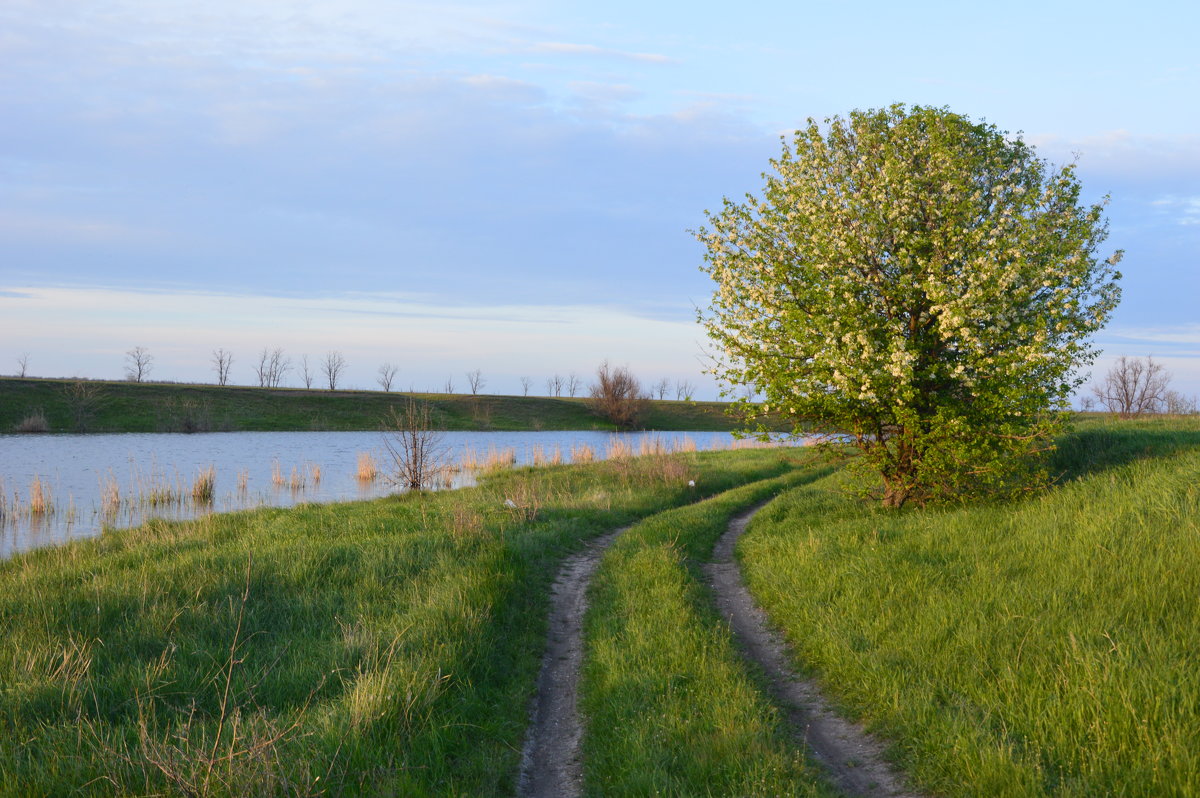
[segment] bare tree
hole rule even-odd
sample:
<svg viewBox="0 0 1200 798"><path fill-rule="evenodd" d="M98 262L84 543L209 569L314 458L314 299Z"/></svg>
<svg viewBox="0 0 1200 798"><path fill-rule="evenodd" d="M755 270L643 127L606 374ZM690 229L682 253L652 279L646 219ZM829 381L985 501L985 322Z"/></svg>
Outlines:
<svg viewBox="0 0 1200 798"><path fill-rule="evenodd" d="M1153 361L1152 357L1140 358L1128 358L1122 355L1109 370L1102 383L1093 387L1093 392L1098 400L1107 410L1123 419L1133 418L1143 414L1161 412L1166 408L1168 389L1171 376L1162 365Z"/></svg>
<svg viewBox="0 0 1200 798"><path fill-rule="evenodd" d="M18 367L19 367L17 375L19 378L23 378L27 376L28 364L29 358L30 356L28 352L23 352L17 359Z"/></svg>
<svg viewBox="0 0 1200 798"><path fill-rule="evenodd" d="M485 383L482 373L480 369L474 369L466 374L470 390L472 395L477 395L479 391Z"/></svg>
<svg viewBox="0 0 1200 798"><path fill-rule="evenodd" d="M75 432L87 432L96 413L102 404L102 391L98 385L81 379L77 379L64 388L64 395L73 423Z"/></svg>
<svg viewBox="0 0 1200 798"><path fill-rule="evenodd" d="M218 381L218 385L225 386L228 384L229 375L232 362L232 353L219 347L218 349L213 351L213 358L212 362L217 373Z"/></svg>
<svg viewBox="0 0 1200 798"><path fill-rule="evenodd" d="M344 356L338 351L334 350L327 353L322 363L322 372L326 378L329 389L332 391L337 389L338 382L347 365Z"/></svg>
<svg viewBox="0 0 1200 798"><path fill-rule="evenodd" d="M547 395L557 397L561 396L563 385L563 379L560 374L556 374L546 380L547 391Z"/></svg>
<svg viewBox="0 0 1200 798"><path fill-rule="evenodd" d="M652 385L650 389L650 395L656 397L659 401L664 399L670 387L670 382L668 378L664 377Z"/></svg>
<svg viewBox="0 0 1200 798"><path fill-rule="evenodd" d="M291 369L291 359L285 355L283 348L278 347L271 349L264 347L261 353L256 369L260 387L273 388L278 388L286 375ZM307 361L304 366L307 370Z"/></svg>
<svg viewBox="0 0 1200 798"><path fill-rule="evenodd" d="M153 358L145 347L137 346L126 352L126 380L142 383L151 370Z"/></svg>
<svg viewBox="0 0 1200 798"><path fill-rule="evenodd" d="M695 391L695 387L690 381L684 380L678 380L675 387L676 399L681 401L686 400L690 401Z"/></svg>
<svg viewBox="0 0 1200 798"><path fill-rule="evenodd" d="M527 376L522 376L520 380L523 391L523 396L528 396L532 383L532 379Z"/></svg>
<svg viewBox="0 0 1200 798"><path fill-rule="evenodd" d="M620 429L633 429L640 423L647 408L647 397L638 381L626 367L612 368L606 360L597 370L597 382L591 386L589 403L594 411L610 420Z"/></svg>
<svg viewBox="0 0 1200 798"><path fill-rule="evenodd" d="M388 478L395 484L413 490L417 490L431 486L446 456L446 448L441 431L436 428L430 407L427 403L410 400L400 407L391 407L384 423L384 442L392 461L392 472Z"/></svg>
<svg viewBox="0 0 1200 798"><path fill-rule="evenodd" d="M571 371L567 376L565 385L570 397L575 397L581 385L581 381L577 374Z"/></svg>
<svg viewBox="0 0 1200 798"><path fill-rule="evenodd" d="M455 394L454 384L451 377L447 377L443 387L443 392L447 394Z"/></svg>
<svg viewBox="0 0 1200 798"><path fill-rule="evenodd" d="M398 370L397 367L388 362L386 362L379 367L377 380L385 392L390 392L393 382Z"/></svg>
<svg viewBox="0 0 1200 798"><path fill-rule="evenodd" d="M301 378L306 389L311 389L315 374L310 365L307 353L301 357Z"/></svg>
<svg viewBox="0 0 1200 798"><path fill-rule="evenodd" d="M1200 403L1195 395L1188 397L1179 392L1172 390L1167 390L1165 397L1165 406L1164 411L1169 414L1178 415L1197 414Z"/></svg>

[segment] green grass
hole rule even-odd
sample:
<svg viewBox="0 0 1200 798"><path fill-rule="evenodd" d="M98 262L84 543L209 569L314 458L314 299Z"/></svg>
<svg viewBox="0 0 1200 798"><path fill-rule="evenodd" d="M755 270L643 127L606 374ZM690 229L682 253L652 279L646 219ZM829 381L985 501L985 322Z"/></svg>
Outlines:
<svg viewBox="0 0 1200 798"><path fill-rule="evenodd" d="M624 533L604 557L593 583L586 625L586 652L580 704L587 721L584 752L586 786L591 795L626 795L811 796L828 794L782 727L780 714L761 694L750 671L735 650L730 633L713 608L696 563L709 559L714 545L736 512L821 473L813 466L786 476L751 484L697 504L653 516Z"/></svg>
<svg viewBox="0 0 1200 798"><path fill-rule="evenodd" d="M798 651L799 664L815 673L848 710L895 742L894 754L917 782L935 794L953 796L1200 795L1200 621L1200 422L1162 420L1143 423L1089 423L1061 445L1054 464L1065 481L1050 493L1014 504L889 513L848 500L839 491L840 474L795 489L762 511L738 551L752 590Z"/></svg>
<svg viewBox="0 0 1200 798"><path fill-rule="evenodd" d="M633 519L789 468L777 451L754 451L650 457L499 474L477 488L360 503L262 510L106 533L100 538L22 555L0 564L0 794L16 796L80 794L254 794L483 795L511 795L544 641L549 585L563 556L589 538Z"/></svg>
<svg viewBox="0 0 1200 798"><path fill-rule="evenodd" d="M87 382L98 394L91 411L84 414L85 432L121 432L340 430L377 430L390 408L413 396L431 403L437 423L449 430L610 430L613 424L592 412L584 399L451 394L413 394L372 391L332 391L159 383ZM52 432L77 432L80 419L67 395L74 380L0 378L0 431L8 432L39 410L44 412ZM731 431L738 425L725 412L727 403L714 402L651 401L645 425L650 430Z"/></svg>

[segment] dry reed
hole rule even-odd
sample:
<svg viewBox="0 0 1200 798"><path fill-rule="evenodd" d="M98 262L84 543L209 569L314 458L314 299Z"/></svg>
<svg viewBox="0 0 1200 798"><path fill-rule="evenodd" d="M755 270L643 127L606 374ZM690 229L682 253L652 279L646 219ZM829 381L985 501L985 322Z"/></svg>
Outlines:
<svg viewBox="0 0 1200 798"><path fill-rule="evenodd" d="M359 482L370 483L376 481L379 476L378 463L370 452L360 452L357 456L357 469L356 476Z"/></svg>
<svg viewBox="0 0 1200 798"><path fill-rule="evenodd" d="M30 489L29 506L29 512L34 516L47 514L51 508L51 501L48 487L44 486L39 477L35 475Z"/></svg>
<svg viewBox="0 0 1200 798"><path fill-rule="evenodd" d="M210 466L206 469L200 471L193 482L191 490L191 497L196 504L202 504L207 505L212 503L215 493L215 466Z"/></svg>

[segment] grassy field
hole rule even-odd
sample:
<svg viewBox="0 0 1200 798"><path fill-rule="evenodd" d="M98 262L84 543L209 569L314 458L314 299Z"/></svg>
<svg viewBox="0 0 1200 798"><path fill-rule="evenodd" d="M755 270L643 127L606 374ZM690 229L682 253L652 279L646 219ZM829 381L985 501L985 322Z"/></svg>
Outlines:
<svg viewBox="0 0 1200 798"><path fill-rule="evenodd" d="M612 423L590 411L584 399L451 394L409 394L374 391L332 391L179 384L0 378L0 431L12 431L26 419L40 410L52 432L143 432L329 430L376 430L390 409L412 395L430 403L438 424L449 430L612 430ZM652 401L645 422L646 429L669 430L730 431L737 426L725 413L725 402Z"/></svg>
<svg viewBox="0 0 1200 798"><path fill-rule="evenodd" d="M739 657L702 584L698 567L735 511L774 494L738 547L750 588L795 647L798 668L817 677L842 707L893 742L892 755L918 786L932 794L952 796L1200 796L1200 419L1110 423L1092 419L1062 441L1053 463L1058 487L1017 502L891 512L847 498L842 473L807 452L768 450L645 457L570 467L505 471L472 489L353 504L262 510L180 523L161 522L0 562L0 795L254 794L511 795L542 649L550 584L561 558L598 533L641 518L606 554L593 586L583 689L586 785L593 795L825 795L828 791L779 728L779 715Z"/></svg>
<svg viewBox="0 0 1200 798"><path fill-rule="evenodd" d="M839 491L840 474L795 489L762 511L738 551L753 592L795 646L801 666L818 676L847 709L895 742L894 754L919 784L935 794L951 796L1200 796L1200 519L1200 420L1112 424L1089 423L1061 445L1054 464L1064 483L1047 494L1013 504L889 513L848 500Z"/></svg>
<svg viewBox="0 0 1200 798"><path fill-rule="evenodd" d="M761 450L621 459L585 466L504 471L477 488L359 503L218 515L187 523L158 523L0 561L0 794L13 796L165 794L209 795L328 794L463 796L512 795L529 704L543 649L549 586L561 558L595 535L640 517L792 469L787 451Z"/></svg>

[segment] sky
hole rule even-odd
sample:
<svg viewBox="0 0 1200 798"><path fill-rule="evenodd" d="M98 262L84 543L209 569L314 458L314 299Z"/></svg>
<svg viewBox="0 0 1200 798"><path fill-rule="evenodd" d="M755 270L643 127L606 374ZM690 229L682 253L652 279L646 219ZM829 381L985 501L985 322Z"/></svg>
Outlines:
<svg viewBox="0 0 1200 798"><path fill-rule="evenodd" d="M267 346L313 362L336 350L347 360L344 385L372 389L381 363L395 364L400 389L465 388L467 371L481 370L486 392L520 393L522 376L541 394L551 374L590 376L603 359L629 368L644 381L691 381L699 398L716 398L716 387L703 372L706 343L695 316L713 293L693 230L723 201L757 191L783 136L814 119L898 103L942 106L1022 136L1053 164L1076 163L1088 202L1109 197L1110 236L1101 255L1123 248L1123 302L1098 341L1097 376L1119 355L1156 357L1185 394L1200 394L1200 47L1200 5L1181 2L763 2L404 2L400 0L3 0L0 17L0 373L15 373L24 354L31 376L121 378L128 349L143 345L153 356L151 379L213 382L213 349L233 352L232 382L252 385L258 354Z"/></svg>

